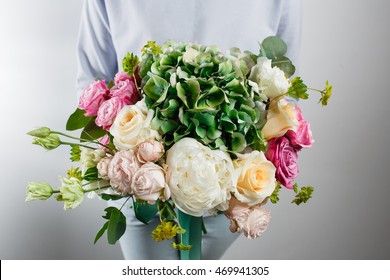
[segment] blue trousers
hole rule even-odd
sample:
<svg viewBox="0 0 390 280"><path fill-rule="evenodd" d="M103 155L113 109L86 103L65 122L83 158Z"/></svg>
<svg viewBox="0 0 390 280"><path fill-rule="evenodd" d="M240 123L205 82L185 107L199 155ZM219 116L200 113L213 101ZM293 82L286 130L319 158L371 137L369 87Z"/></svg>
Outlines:
<svg viewBox="0 0 390 280"><path fill-rule="evenodd" d="M170 241L157 242L153 240L151 232L156 228L159 223L159 218L154 219L147 225L137 220L134 214L134 210L128 206L132 203L128 203L121 209L126 217L127 228L125 233L119 241L124 258L128 260L179 260L179 251L173 248ZM213 260L220 259L225 252L240 234L230 232L229 227L230 222L224 215L210 216L206 215L203 219L208 234L203 234L202 243L202 259L209 259ZM120 208L125 200L122 199L117 201L110 201L108 205Z"/></svg>

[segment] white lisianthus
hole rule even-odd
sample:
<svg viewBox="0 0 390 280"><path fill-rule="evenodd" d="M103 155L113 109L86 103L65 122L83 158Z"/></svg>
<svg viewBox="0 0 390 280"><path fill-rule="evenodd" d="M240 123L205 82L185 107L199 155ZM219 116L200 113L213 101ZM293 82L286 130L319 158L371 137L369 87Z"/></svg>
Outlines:
<svg viewBox="0 0 390 280"><path fill-rule="evenodd" d="M171 197L176 206L182 211L193 216L202 216L204 211L227 210L228 206L228 202L234 189L233 172L234 170L232 160L228 154L219 150L213 150L203 145L196 140L191 138L183 138L172 146L168 151L166 160L168 177L167 181L171 191Z"/></svg>
<svg viewBox="0 0 390 280"><path fill-rule="evenodd" d="M154 115L154 111L150 109L150 110L147 109L144 98L133 105L127 105L122 108L117 115L113 124L110 129L110 132L114 138L113 142L115 146L118 150L127 150L131 149L135 147L139 144L147 140L161 140L161 135L157 131L150 128L150 124L152 120Z"/></svg>
<svg viewBox="0 0 390 280"><path fill-rule="evenodd" d="M296 132L299 124L296 106L293 102L289 102L284 98L277 101L273 100L270 104L267 116L267 121L263 129L263 133L266 140L268 140L285 135L288 130Z"/></svg>
<svg viewBox="0 0 390 280"><path fill-rule="evenodd" d="M250 73L249 80L255 82L258 86L257 90L261 91L264 94L269 98L275 98L282 95L286 93L290 86L290 81L286 78L285 74L282 70L277 67L272 67L270 59L261 56L258 60L256 65L252 68Z"/></svg>
<svg viewBox="0 0 390 280"><path fill-rule="evenodd" d="M82 167L83 174L90 168L96 167L100 160L102 159L106 156L106 152L102 149L93 149L81 147L80 160Z"/></svg>
<svg viewBox="0 0 390 280"><path fill-rule="evenodd" d="M196 59L196 56L200 54L201 53L190 46L188 46L186 47L186 51L183 55L183 62L188 63L194 63Z"/></svg>

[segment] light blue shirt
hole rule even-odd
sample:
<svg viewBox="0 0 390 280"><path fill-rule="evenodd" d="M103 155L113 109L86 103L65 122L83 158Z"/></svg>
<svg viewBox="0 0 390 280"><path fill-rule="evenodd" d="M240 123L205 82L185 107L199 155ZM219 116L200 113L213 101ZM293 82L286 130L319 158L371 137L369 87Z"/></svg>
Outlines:
<svg viewBox="0 0 390 280"><path fill-rule="evenodd" d="M77 89L78 93L96 78L108 81L112 79L117 71L121 69L121 61L128 51L138 54L147 41L151 40L161 44L168 40L183 42L193 42L210 45L215 43L224 51L232 47L237 47L257 53L259 49L259 43L268 36L276 35L282 38L287 44L289 49L287 55L296 65L297 63L301 32L301 0L113 0L109 1L97 0L85 0L81 17L78 46L78 62Z"/></svg>

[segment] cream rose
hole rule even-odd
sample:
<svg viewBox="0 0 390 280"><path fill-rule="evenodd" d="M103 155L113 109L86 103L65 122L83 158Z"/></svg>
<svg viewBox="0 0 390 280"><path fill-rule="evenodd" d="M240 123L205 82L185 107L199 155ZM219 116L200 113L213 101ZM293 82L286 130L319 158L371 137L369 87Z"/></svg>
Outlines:
<svg viewBox="0 0 390 280"><path fill-rule="evenodd" d="M152 119L154 114L154 110L147 110L147 108L144 99L143 99L134 105L127 105L122 108L117 115L113 124L110 129L110 133L115 137L113 141L115 146L118 150L127 150L135 147L139 144L147 140L151 139L160 140L161 138L160 134L156 131L150 128L150 123Z"/></svg>
<svg viewBox="0 0 390 280"><path fill-rule="evenodd" d="M172 146L168 151L166 160L168 177L167 180L171 193L171 197L176 206L182 211L190 215L201 217L205 211L226 210L228 207L228 202L234 189L233 172L234 170L232 160L228 154L219 150L213 150L203 145L196 140L191 138L183 138Z"/></svg>
<svg viewBox="0 0 390 280"><path fill-rule="evenodd" d="M235 169L235 174L237 181L235 196L238 200L251 206L261 203L272 194L276 186L275 174L276 170L275 166L269 161L268 161L263 153L256 150L248 154L243 154L237 159L233 161Z"/></svg>
<svg viewBox="0 0 390 280"><path fill-rule="evenodd" d="M282 95L286 93L290 86L290 82L286 77L283 71L276 67L272 67L270 59L261 56L258 60L256 66L252 67L250 75L249 80L257 84L256 90L259 90L269 98L275 98Z"/></svg>
<svg viewBox="0 0 390 280"><path fill-rule="evenodd" d="M143 165L138 169L134 175L132 183L132 189L135 196L142 200L146 201L151 204L154 204L160 197L164 199L168 199L170 194L166 183L164 170L158 165L151 162L149 162ZM164 191L164 195L161 195L162 191Z"/></svg>
<svg viewBox="0 0 390 280"><path fill-rule="evenodd" d="M288 130L296 131L298 127L299 123L297 115L296 105L292 102L288 102L285 98L277 101L273 101L270 103L269 110L267 116L267 121L265 125L262 130L265 138L267 140L285 135Z"/></svg>

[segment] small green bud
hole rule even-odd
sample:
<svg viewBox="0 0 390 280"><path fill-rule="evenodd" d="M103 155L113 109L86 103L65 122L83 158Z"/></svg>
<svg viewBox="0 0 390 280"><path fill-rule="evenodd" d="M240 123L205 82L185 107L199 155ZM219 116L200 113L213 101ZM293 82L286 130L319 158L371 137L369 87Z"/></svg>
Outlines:
<svg viewBox="0 0 390 280"><path fill-rule="evenodd" d="M51 186L47 183L42 183L32 182L28 184L26 201L39 200L46 200L52 196L53 190Z"/></svg>
<svg viewBox="0 0 390 280"><path fill-rule="evenodd" d="M47 150L52 150L56 148L61 145L61 142L59 137L57 136L59 135L51 134L50 135L44 138L42 138L38 137L34 138L33 144L39 145L46 149Z"/></svg>
<svg viewBox="0 0 390 280"><path fill-rule="evenodd" d="M51 133L51 130L47 127L40 127L40 128L33 130L27 133L29 135L35 137L44 138L48 137Z"/></svg>

